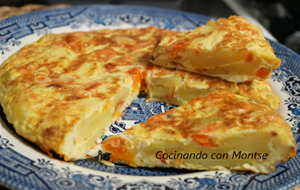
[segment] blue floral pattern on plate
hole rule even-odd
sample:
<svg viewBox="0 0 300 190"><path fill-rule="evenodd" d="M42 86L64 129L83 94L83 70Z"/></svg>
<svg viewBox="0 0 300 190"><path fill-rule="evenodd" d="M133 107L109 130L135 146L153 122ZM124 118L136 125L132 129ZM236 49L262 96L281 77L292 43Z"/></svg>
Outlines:
<svg viewBox="0 0 300 190"><path fill-rule="evenodd" d="M6 121L5 116L1 110L2 119L1 123L0 150L0 183L11 188L20 189L122 189L241 189L288 189L300 184L300 155L298 154L286 163L278 164L275 171L267 175L220 171L195 172L186 170L166 169L131 168L126 166L118 165L114 167L108 167L95 160L84 160L67 163L61 163L56 159L48 157L28 144L25 140L16 135L11 125ZM79 6L35 12L13 17L0 21L0 52L1 58L6 58L27 43L22 40L29 37L35 42L39 37L52 32L59 32L108 28L119 28L155 26L175 30L187 31L204 24L211 19L210 17L183 12L163 9L133 6L123 6L96 5L92 6ZM273 73L271 80L273 88L280 88L280 92L284 93L281 104L286 113L286 120L290 123L299 151L300 149L300 137L299 133L300 121L300 65L300 57L289 49L275 42L270 41L276 55L283 60L282 66ZM103 138L120 133L130 127L128 122L132 124L145 121L153 115L164 112L175 107L159 102L145 102L145 98L140 97L125 110L121 120L113 124ZM95 158L107 160L109 156L99 152ZM157 178L148 176L162 176Z"/></svg>

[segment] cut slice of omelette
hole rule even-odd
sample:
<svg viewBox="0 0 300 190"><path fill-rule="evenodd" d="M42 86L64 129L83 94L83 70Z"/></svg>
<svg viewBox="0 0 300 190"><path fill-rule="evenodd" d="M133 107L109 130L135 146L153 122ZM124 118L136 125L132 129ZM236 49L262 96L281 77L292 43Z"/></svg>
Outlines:
<svg viewBox="0 0 300 190"><path fill-rule="evenodd" d="M250 82L236 83L223 80L219 78L212 77L201 75L194 73L174 69L170 69L163 67L151 64L149 64L146 69L147 71L144 77L146 85L146 89L149 100L163 101L164 102L176 105L181 105L186 103L192 99L195 98L204 96L208 93L215 90L226 90L238 95L250 98L256 101L256 102L268 105L275 109L277 109L281 101L273 92L271 87L269 83L265 81L254 80Z"/></svg>
<svg viewBox="0 0 300 190"><path fill-rule="evenodd" d="M189 103L152 117L144 123L140 123L136 125L117 136L113 136L108 138L102 142L102 148L107 152L111 153L110 162L127 164L134 167L140 166L147 167L166 167L181 168L197 170L235 170L252 171L258 173L267 173L272 172L275 168L276 163L283 162L296 155L296 145L289 125L282 116L269 106L257 103L250 99L236 95L227 91L213 91L204 97L192 99Z"/></svg>
<svg viewBox="0 0 300 190"><path fill-rule="evenodd" d="M205 25L186 33L181 33L171 34L164 36L156 48L154 54L154 62L155 64L171 68L176 68L210 76L219 77L228 81L239 82L251 81L255 79L260 80L264 80L271 76L273 70L278 68L281 64L281 60L275 56L274 52L268 41L264 37L260 28L252 24L243 17L236 16L232 16L227 19L221 17L218 21L211 20Z"/></svg>

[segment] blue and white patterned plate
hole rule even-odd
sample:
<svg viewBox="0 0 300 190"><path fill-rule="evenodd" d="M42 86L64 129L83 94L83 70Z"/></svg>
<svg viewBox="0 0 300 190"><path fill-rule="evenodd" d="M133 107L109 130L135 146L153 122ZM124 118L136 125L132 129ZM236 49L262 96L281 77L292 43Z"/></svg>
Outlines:
<svg viewBox="0 0 300 190"><path fill-rule="evenodd" d="M16 134L12 126L6 122L3 111L1 111L0 127L1 131L0 142L0 184L16 189L98 189L211 189L260 189L265 190L272 189L289 189L300 184L300 158L299 154L285 163L278 165L276 171L267 175L262 175L250 173L233 173L225 171L203 171L199 172L173 169L161 169L131 168L119 165L112 167L108 167L96 161L85 160L69 163L49 157L33 145ZM209 17L184 12L162 9L132 6L110 6L96 5L94 6L80 6L58 9L40 11L17 16L0 21L0 47L1 63L24 45L35 41L45 34L78 31L86 31L105 28L122 28L155 26L176 30L187 31L204 24L209 21ZM276 94L281 98L282 102L278 110L290 124L299 150L300 140L299 136L300 120L300 101L300 57L289 49L275 42L270 41L276 55L283 60L283 64L273 75L269 80ZM166 104L157 102L147 102L141 97L126 109L121 121L114 123L109 129L106 135L119 134L134 123L147 120L150 116L171 109ZM99 152L98 157L105 158L106 155Z"/></svg>

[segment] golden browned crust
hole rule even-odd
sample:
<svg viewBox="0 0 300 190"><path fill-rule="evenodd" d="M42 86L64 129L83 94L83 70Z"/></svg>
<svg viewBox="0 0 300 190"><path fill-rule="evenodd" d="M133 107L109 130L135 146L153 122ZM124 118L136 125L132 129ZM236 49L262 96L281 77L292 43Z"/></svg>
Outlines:
<svg viewBox="0 0 300 190"><path fill-rule="evenodd" d="M104 150L112 153L111 160L112 162L128 164L134 166L145 166L156 167L168 167L198 169L216 169L218 168L227 169L250 170L256 172L268 173L274 170L275 162L283 162L296 155L296 148L295 141L289 125L281 115L269 106L258 103L250 99L222 90L211 92L204 97L196 98L181 106L151 117L144 123L140 123L136 125L117 136L109 137L101 143ZM206 166L203 161L190 161L193 165L189 165L188 161L182 160L162 159L157 160L154 155L161 150L161 154L181 151L186 152L205 152L218 153L225 150L225 154L232 154L233 151L249 152L249 150L253 150L252 146L257 146L254 152L265 151L278 152L279 157L275 154L268 152L270 163L250 161L237 163L228 161L232 164L217 165L219 164L210 166L209 161ZM239 135L252 136L253 141L239 142L244 138ZM260 142L264 140L267 142L256 145L255 139ZM259 138L263 135L265 139ZM241 167L242 164L246 164L245 166Z"/></svg>
<svg viewBox="0 0 300 190"><path fill-rule="evenodd" d="M181 135L184 139L193 134L218 133L222 133L231 128L239 127L239 130L248 129L250 128L260 130L265 127L268 127L271 123L275 123L289 131L290 127L281 115L275 110L268 106L257 103L246 98L241 97L227 91L213 91L207 95L207 96L193 99L188 103L182 106L178 109L170 109L167 113L159 114L154 117L149 118L145 123L144 128L147 132L159 130L162 135L167 135L163 129L168 128ZM199 113L203 112L207 115L212 115L216 118L212 123L208 124L202 119L197 120L199 117ZM290 133L290 138L292 138L292 133Z"/></svg>
<svg viewBox="0 0 300 190"><path fill-rule="evenodd" d="M210 76L219 77L226 80L236 82L243 82L255 80L264 80L271 76L272 70L277 68L281 65L281 60L275 56L274 52L268 41L264 37L260 28L254 25L241 16L230 16L228 19L222 18L216 21L211 20L205 25L186 33L167 34L157 46L154 53L154 63L163 66L170 68L176 68Z"/></svg>

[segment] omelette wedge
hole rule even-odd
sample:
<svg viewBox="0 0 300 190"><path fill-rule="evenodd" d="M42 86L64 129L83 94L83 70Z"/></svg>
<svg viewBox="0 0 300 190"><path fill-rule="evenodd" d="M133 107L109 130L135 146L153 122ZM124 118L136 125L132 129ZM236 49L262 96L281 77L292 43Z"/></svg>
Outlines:
<svg viewBox="0 0 300 190"><path fill-rule="evenodd" d="M296 155L296 145L289 124L274 109L269 106L257 103L252 100L232 93L227 91L214 91L203 97L193 99L188 103L160 114L153 116L144 123L140 123L136 125L117 136L112 136L106 139L102 143L103 151L111 153L110 162L126 164L135 167L139 166L146 167L153 167L180 168L196 170L233 170L252 171L256 173L269 173L275 170L276 163L284 162Z"/></svg>
<svg viewBox="0 0 300 190"><path fill-rule="evenodd" d="M227 19L221 17L218 21L211 20L206 24L188 32L165 35L155 49L153 63L170 68L176 68L210 76L217 77L234 82L243 82L255 80L264 80L271 76L273 70L278 68L281 64L281 60L276 57L272 48L269 43L264 37L260 28L254 25L244 18L239 16L231 16Z"/></svg>
<svg viewBox="0 0 300 190"><path fill-rule="evenodd" d="M145 88L146 89L149 100L160 101L176 105L181 105L186 103L192 99L195 98L204 96L208 93L215 90L226 90L238 95L250 98L256 101L256 102L268 105L275 109L277 109L281 102L281 100L274 94L270 85L267 81L254 80L250 82L237 83L231 82L217 78L201 75L194 73L173 69L170 69L155 65L149 64L146 68L147 72L144 76L145 83L147 84Z"/></svg>

